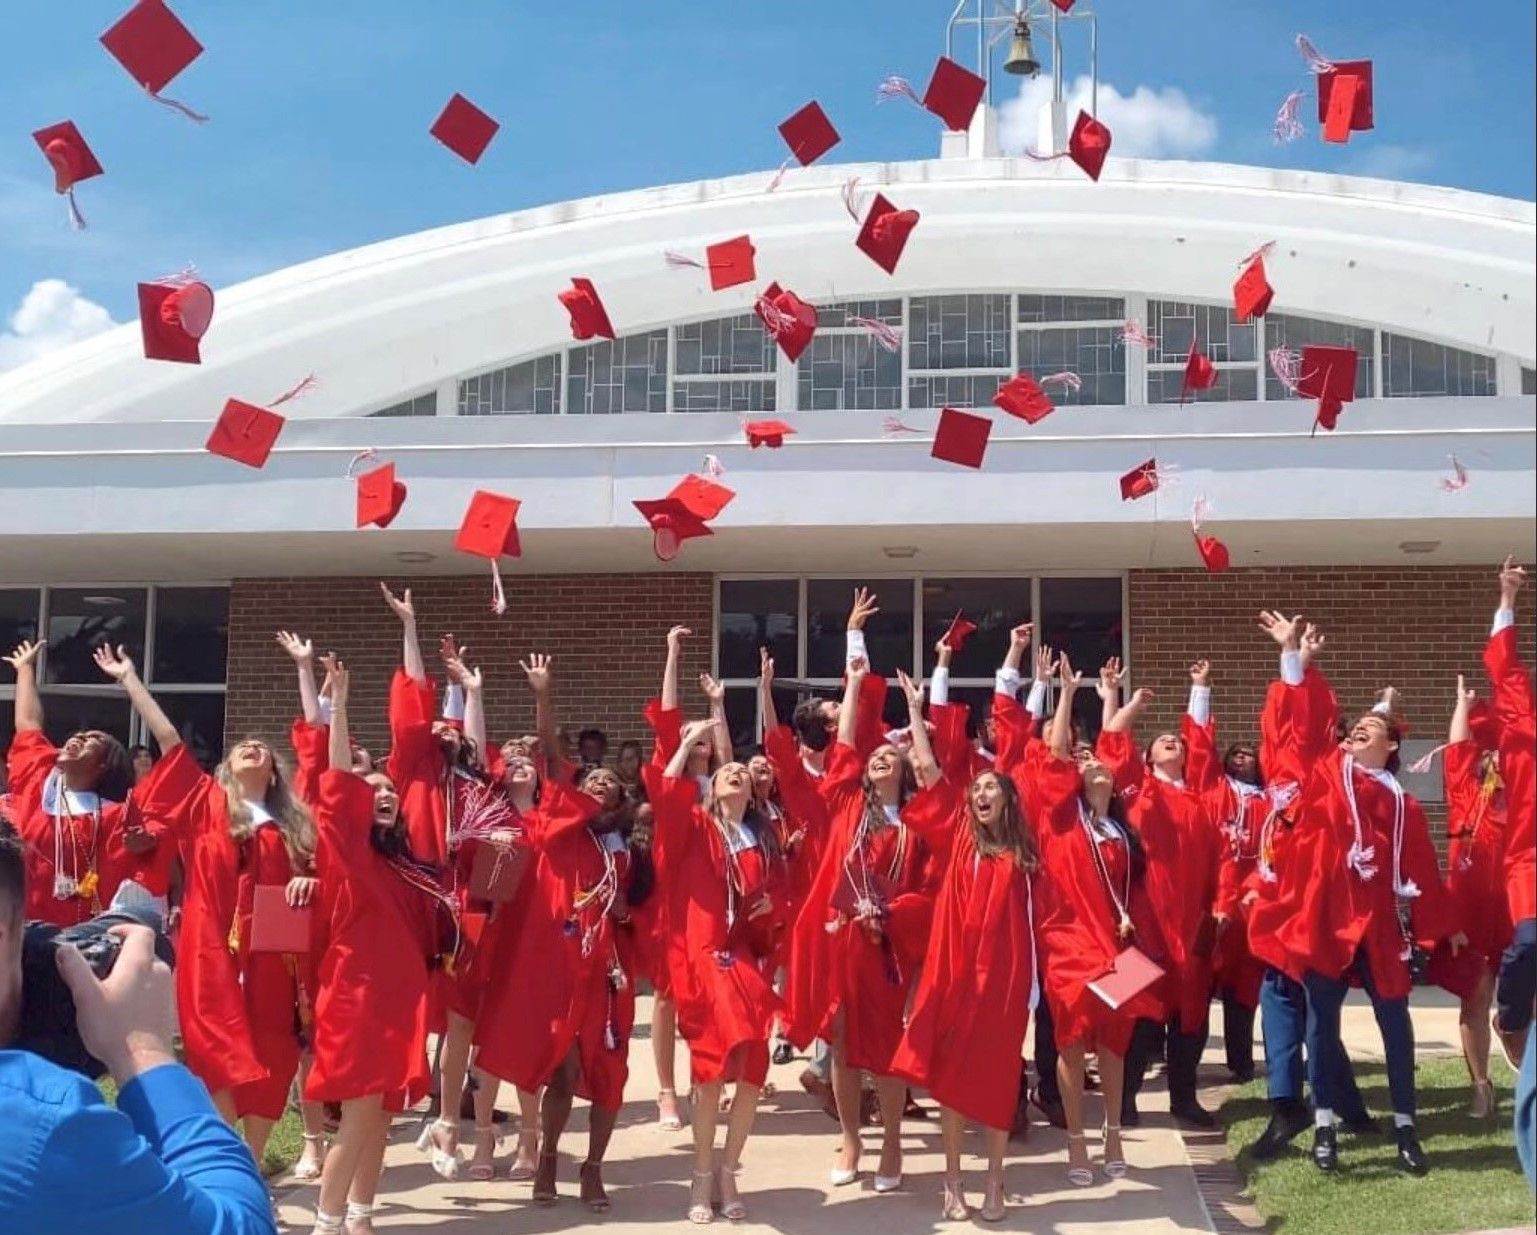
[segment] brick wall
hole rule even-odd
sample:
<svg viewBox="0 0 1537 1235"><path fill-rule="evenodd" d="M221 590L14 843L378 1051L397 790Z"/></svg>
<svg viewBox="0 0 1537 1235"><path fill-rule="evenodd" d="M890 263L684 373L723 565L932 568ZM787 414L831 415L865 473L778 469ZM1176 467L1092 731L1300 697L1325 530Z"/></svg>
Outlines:
<svg viewBox="0 0 1537 1235"><path fill-rule="evenodd" d="M494 740L533 729L532 700L516 661L534 650L554 655L559 722L573 734L587 724L605 728L611 741L646 736L640 709L658 691L668 628L680 622L694 629L682 667L685 690L710 661L713 604L711 576L694 574L518 576L508 578L508 612L499 618L488 610L489 580L483 575L413 580L411 584L428 671L437 672L438 635L451 631L469 648L469 659L485 671L489 732ZM293 666L274 641L274 631L288 628L313 639L318 653L334 649L354 670L354 723L358 738L378 753L387 746L384 704L389 677L400 660L400 627L372 579L243 579L233 583L230 602L227 734L232 738L252 733L283 741L298 707ZM396 593L404 584L389 581Z"/></svg>
<svg viewBox="0 0 1537 1235"><path fill-rule="evenodd" d="M1288 568L1237 570L1217 576L1194 570L1131 572L1129 583L1130 660L1135 684L1159 691L1146 728L1149 736L1176 723L1188 695L1188 664L1201 655L1213 661L1214 709L1222 734L1252 740L1265 688L1276 674L1276 646L1257 628L1256 615L1262 607L1300 613L1320 625L1328 640L1320 664L1333 684L1343 711L1354 715L1370 707L1382 686L1395 685L1413 737L1444 741L1459 671L1487 698L1480 658L1499 595L1495 569L1481 568ZM1533 589L1525 590L1519 615L1525 660L1532 664Z"/></svg>

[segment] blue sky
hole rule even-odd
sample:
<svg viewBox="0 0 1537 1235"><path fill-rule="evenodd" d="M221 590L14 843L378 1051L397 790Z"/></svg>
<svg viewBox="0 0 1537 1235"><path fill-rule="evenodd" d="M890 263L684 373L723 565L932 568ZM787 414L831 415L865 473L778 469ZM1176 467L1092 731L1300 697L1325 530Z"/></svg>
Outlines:
<svg viewBox="0 0 1537 1235"><path fill-rule="evenodd" d="M874 105L874 86L893 71L923 83L940 49L949 0L780 0L767 4L667 0L576 5L504 0L172 0L208 51L167 90L213 117L199 127L146 100L97 41L128 0L11 4L0 62L0 110L11 130L0 150L0 368L132 313L135 282L193 264L217 287L336 249L563 198L775 167L785 153L775 125L812 96L824 103L845 138L829 161L929 158L938 148L937 122L909 104ZM1316 168L1442 184L1531 200L1534 177L1533 5L1512 0L1453 7L1427 0L1162 0L1099 0L1101 86L1115 87L1124 120L1110 118L1118 152ZM1291 38L1301 30L1329 57L1374 59L1377 129L1336 148L1310 135L1285 148L1272 145L1269 126L1280 99L1308 80ZM30 131L68 117L79 124L109 173L79 190L90 230L72 233ZM456 89L490 111L504 126L478 167L466 166L428 137L428 125ZM35 285L49 279L77 290L8 323ZM1068 73L1087 69L1087 48L1068 42ZM1018 89L1004 78L1000 101Z"/></svg>

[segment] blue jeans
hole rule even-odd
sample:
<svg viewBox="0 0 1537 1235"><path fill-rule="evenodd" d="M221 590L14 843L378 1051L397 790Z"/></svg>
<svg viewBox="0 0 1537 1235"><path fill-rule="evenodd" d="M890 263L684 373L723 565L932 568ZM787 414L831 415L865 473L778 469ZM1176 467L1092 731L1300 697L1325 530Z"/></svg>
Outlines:
<svg viewBox="0 0 1537 1235"><path fill-rule="evenodd" d="M1519 1034L1531 1025L1533 1017L1533 1003L1537 993L1537 919L1527 918L1516 924L1512 941L1502 956L1496 987L1495 999L1498 1023L1503 1032Z"/></svg>
<svg viewBox="0 0 1537 1235"><path fill-rule="evenodd" d="M1267 969L1262 980L1259 999L1262 1037L1267 1067L1267 1095L1271 1101L1301 1102L1303 1094L1304 1069L1303 1050L1307 1019L1307 999L1303 986L1277 970ZM1353 1122L1369 1117L1350 1064L1337 1037L1327 1059L1334 1078L1333 1087L1337 1105L1332 1107L1342 1119Z"/></svg>
<svg viewBox="0 0 1537 1235"><path fill-rule="evenodd" d="M1311 971L1306 975L1308 1072L1316 1106L1338 1111L1346 1096L1341 1091L1335 1070L1323 1064L1332 1052L1344 1056L1340 1033L1341 1008L1349 988L1346 978L1352 973L1359 977L1373 1007L1383 1042L1393 1113L1413 1118L1416 1112L1415 1081L1415 1045L1407 998L1385 999L1378 995L1364 950L1359 948L1348 971L1336 980Z"/></svg>

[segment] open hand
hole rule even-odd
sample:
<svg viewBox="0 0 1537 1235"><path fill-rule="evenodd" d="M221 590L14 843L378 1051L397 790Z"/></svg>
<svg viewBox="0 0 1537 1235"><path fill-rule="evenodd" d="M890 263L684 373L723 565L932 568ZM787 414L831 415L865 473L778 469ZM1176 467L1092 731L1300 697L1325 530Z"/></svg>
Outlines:
<svg viewBox="0 0 1537 1235"><path fill-rule="evenodd" d="M531 690L538 695L549 690L552 680L552 670L553 656L533 652L526 661L519 661L519 665L526 677Z"/></svg>
<svg viewBox="0 0 1537 1235"><path fill-rule="evenodd" d="M381 582L380 587L384 598L391 609L403 624L414 624L416 619L411 589L407 588L403 591L402 595L398 597L393 594L385 583Z"/></svg>
<svg viewBox="0 0 1537 1235"><path fill-rule="evenodd" d="M35 664L45 645L44 643L24 640L9 654L3 657L6 663L10 664L18 673L23 667Z"/></svg>
<svg viewBox="0 0 1537 1235"><path fill-rule="evenodd" d="M847 621L847 630L862 630L867 620L879 612L875 593L863 587L857 587L854 593L853 603Z"/></svg>
<svg viewBox="0 0 1537 1235"><path fill-rule="evenodd" d="M103 644L94 650L93 659L100 670L109 678L121 684L129 680L135 673L135 665L121 644L114 649L110 644Z"/></svg>
<svg viewBox="0 0 1537 1235"><path fill-rule="evenodd" d="M311 662L314 656L313 643L291 631L281 630L276 633L276 642L296 663L301 665Z"/></svg>

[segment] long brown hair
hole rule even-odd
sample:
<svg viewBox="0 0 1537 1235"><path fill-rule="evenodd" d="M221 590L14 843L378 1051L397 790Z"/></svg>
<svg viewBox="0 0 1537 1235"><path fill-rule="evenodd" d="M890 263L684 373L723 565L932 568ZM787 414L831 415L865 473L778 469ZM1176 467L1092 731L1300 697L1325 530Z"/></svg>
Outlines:
<svg viewBox="0 0 1537 1235"><path fill-rule="evenodd" d="M1020 870L1034 874L1040 865L1038 849L1026 819L1022 801L1012 778L986 769L973 779L967 793L967 811L973 840L978 854L988 857L1010 854ZM989 830L980 823L972 806L970 789L985 776L994 778L1001 792L1002 806L995 829Z"/></svg>
<svg viewBox="0 0 1537 1235"><path fill-rule="evenodd" d="M873 830L888 825L887 815L879 794L866 771L860 777L865 799L865 806L862 827ZM900 810L918 791L917 778L910 761L902 750L896 750L900 769L900 781L896 804ZM865 762L868 766L868 755Z"/></svg>
<svg viewBox="0 0 1537 1235"><path fill-rule="evenodd" d="M316 828L309 810L294 796L289 783L287 770L276 751L262 739L254 738L247 741L260 741L270 755L272 776L261 803L277 824L295 871L307 871L312 868L317 842ZM255 820L226 758L215 770L214 778L225 793L231 838L240 844L256 834Z"/></svg>

